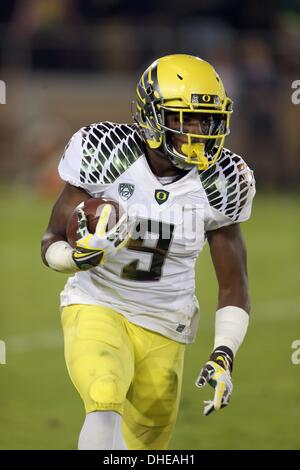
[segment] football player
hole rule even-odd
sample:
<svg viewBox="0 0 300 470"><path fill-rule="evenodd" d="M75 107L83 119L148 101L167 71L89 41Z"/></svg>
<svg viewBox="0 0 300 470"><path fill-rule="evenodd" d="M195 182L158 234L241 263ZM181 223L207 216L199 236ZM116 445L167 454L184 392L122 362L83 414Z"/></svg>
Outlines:
<svg viewBox="0 0 300 470"><path fill-rule="evenodd" d="M207 239L219 286L215 326L215 341L207 362L201 369L196 385L203 388L208 383L213 389L213 399L205 403L204 414L208 415L228 405L232 391L231 374L235 355L246 334L249 318L249 301L247 285L246 251L239 224L249 218L255 189L253 174L241 157L224 147L224 139L229 133L232 100L227 96L221 79L209 63L194 56L179 54L160 58L147 68L137 85L134 124L95 123L82 128L72 136L59 165L59 174L66 184L53 209L48 228L42 242L42 256L45 264L56 271L71 274L61 295L62 322L65 342L65 358L69 374L85 405L86 417L79 438L79 449L167 449L175 423L180 396L185 345L194 341L198 324L199 309L195 294L195 262ZM105 231L110 209L106 205L99 219L95 233L89 235L82 202L92 197L104 197L120 202L132 222L123 227L124 242L115 244L114 228L108 235ZM67 243L66 224L69 217L76 206L80 224L76 249Z"/></svg>

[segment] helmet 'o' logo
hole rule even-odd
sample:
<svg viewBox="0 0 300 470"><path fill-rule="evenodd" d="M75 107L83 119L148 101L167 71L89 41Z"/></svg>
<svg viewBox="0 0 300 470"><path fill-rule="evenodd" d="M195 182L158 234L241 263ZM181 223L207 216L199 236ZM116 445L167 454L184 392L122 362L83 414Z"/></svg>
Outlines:
<svg viewBox="0 0 300 470"><path fill-rule="evenodd" d="M204 100L202 101L207 103L211 101L211 95L203 95L202 99Z"/></svg>
<svg viewBox="0 0 300 470"><path fill-rule="evenodd" d="M191 97L191 101L193 104L210 103L214 103L215 105L219 105L220 103L220 99L217 95L207 94L192 94Z"/></svg>
<svg viewBox="0 0 300 470"><path fill-rule="evenodd" d="M167 201L167 200L169 196L169 192L164 190L155 190L155 198L158 204L160 204L160 205Z"/></svg>

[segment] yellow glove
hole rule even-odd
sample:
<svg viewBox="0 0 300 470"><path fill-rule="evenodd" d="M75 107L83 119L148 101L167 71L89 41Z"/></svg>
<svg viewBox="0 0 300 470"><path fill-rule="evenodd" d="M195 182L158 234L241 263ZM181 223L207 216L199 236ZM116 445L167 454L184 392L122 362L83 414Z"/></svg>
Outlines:
<svg viewBox="0 0 300 470"><path fill-rule="evenodd" d="M112 208L109 204L104 205L95 230L94 234L89 233L87 226L87 219L83 209L84 202L77 207L78 221L77 240L75 249L72 256L74 261L80 270L86 270L105 263L108 258L115 256L117 252L127 244L130 238L133 226L133 221L129 221L128 215L126 213L122 215L116 225L110 231L106 232L107 225Z"/></svg>
<svg viewBox="0 0 300 470"><path fill-rule="evenodd" d="M233 386L231 376L231 372L233 356L231 357L223 351L214 351L210 358L211 360L207 362L201 370L196 382L196 386L199 388L203 388L208 383L215 391L213 400L204 401L204 415L207 416L213 411L217 411L229 404L230 398L233 390Z"/></svg>

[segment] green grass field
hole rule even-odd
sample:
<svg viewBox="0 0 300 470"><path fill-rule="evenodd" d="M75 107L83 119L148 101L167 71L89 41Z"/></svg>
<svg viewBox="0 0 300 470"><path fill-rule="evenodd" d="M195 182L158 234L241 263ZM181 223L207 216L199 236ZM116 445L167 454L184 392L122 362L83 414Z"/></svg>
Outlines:
<svg viewBox="0 0 300 470"><path fill-rule="evenodd" d="M269 195L256 196L252 219L243 226L249 254L249 271L252 302L252 320L247 338L237 357L233 378L235 387L230 406L215 415L202 417L202 401L210 396L210 390L198 391L193 384L200 368L207 358L213 341L214 315L216 300L216 284L207 248L200 256L197 271L197 290L203 310L197 342L187 348L182 400L176 429L171 445L171 449L300 449L300 365L293 365L291 361L293 340L300 339L300 240L300 195ZM78 435L84 416L82 404L69 380L64 363L58 304L58 297L66 277L49 270L40 261L40 238L47 223L51 204L39 201L35 195L20 189L1 189L1 255L0 338L7 343L7 365L0 365L0 449L75 449Z"/></svg>

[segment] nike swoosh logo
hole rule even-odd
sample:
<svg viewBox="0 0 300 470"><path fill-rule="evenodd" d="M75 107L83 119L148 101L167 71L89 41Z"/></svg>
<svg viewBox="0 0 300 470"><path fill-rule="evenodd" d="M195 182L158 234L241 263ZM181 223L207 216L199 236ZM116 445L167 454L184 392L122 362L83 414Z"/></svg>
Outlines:
<svg viewBox="0 0 300 470"><path fill-rule="evenodd" d="M104 252L103 250L94 250L96 251L91 251L84 253L80 253L75 251L73 256L77 259L81 259L86 257L90 258L89 257L96 255L94 254L100 254Z"/></svg>

